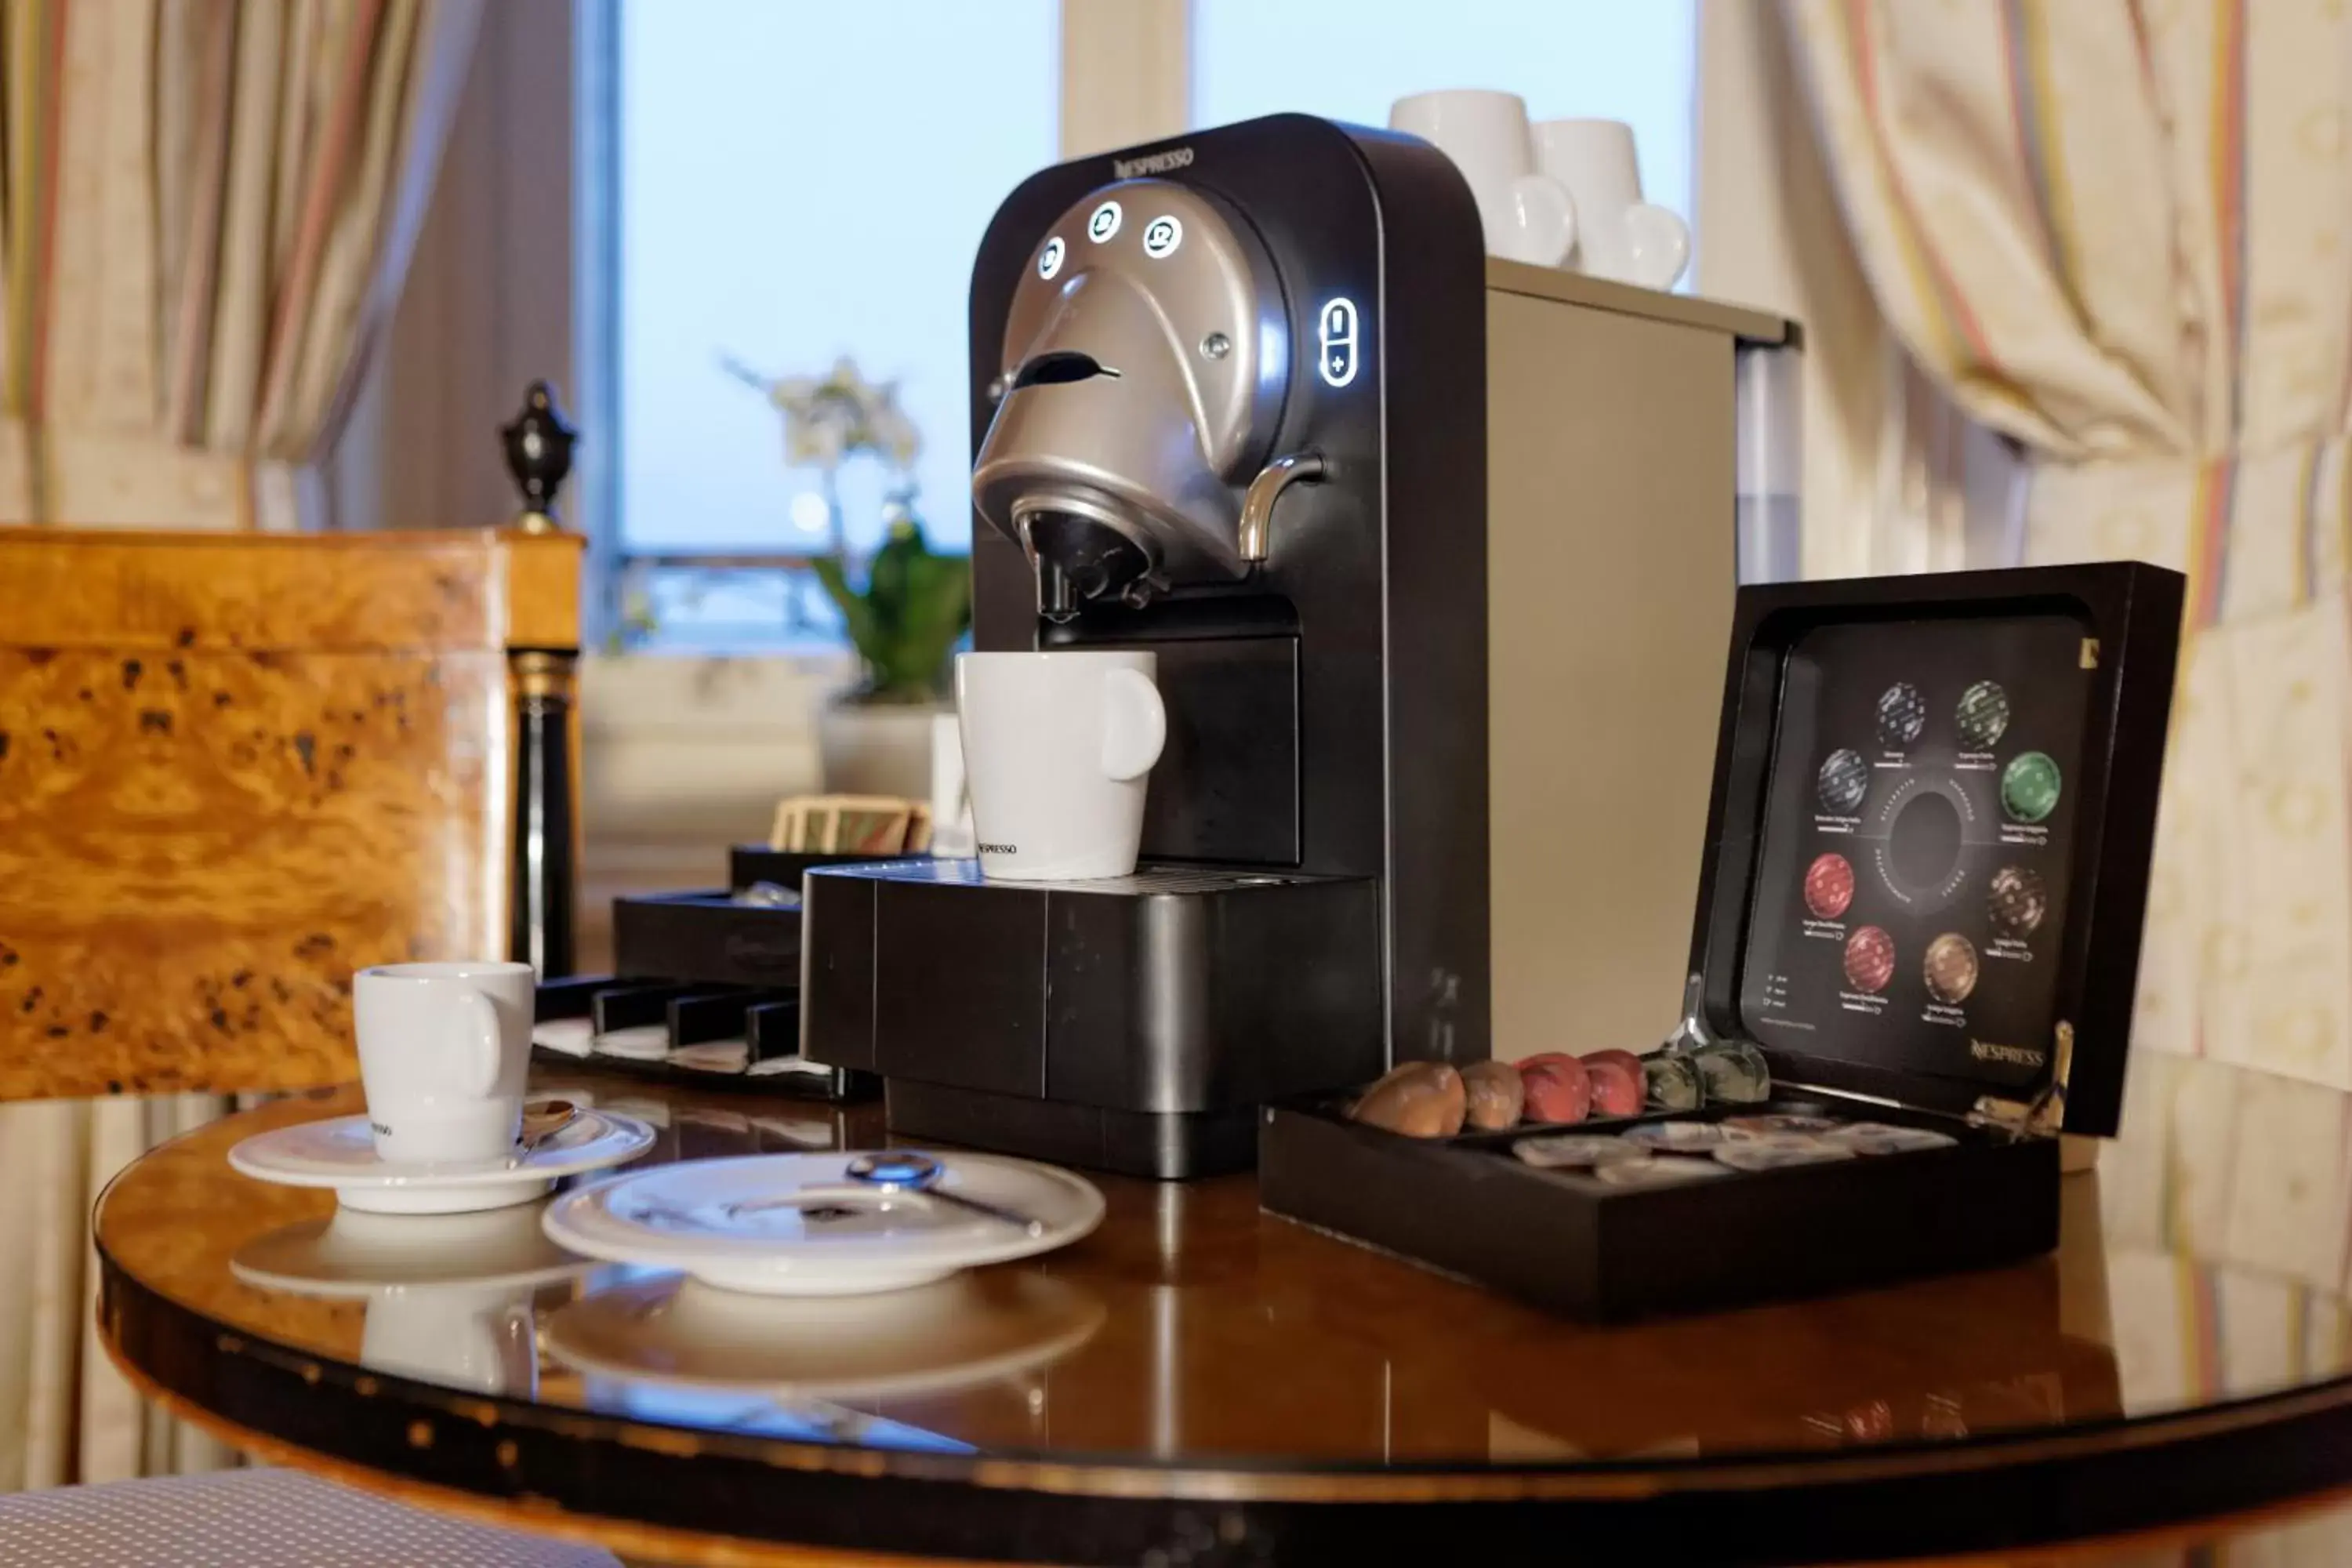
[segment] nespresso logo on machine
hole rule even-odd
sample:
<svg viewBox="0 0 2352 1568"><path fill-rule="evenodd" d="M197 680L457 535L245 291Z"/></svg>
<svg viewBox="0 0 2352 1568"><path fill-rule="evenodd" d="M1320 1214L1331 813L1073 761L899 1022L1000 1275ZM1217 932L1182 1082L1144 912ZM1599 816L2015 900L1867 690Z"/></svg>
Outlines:
<svg viewBox="0 0 2352 1568"><path fill-rule="evenodd" d="M1122 179L1160 174L1191 166L1194 160L1193 149L1188 146L1130 159L1114 159L1114 176Z"/></svg>
<svg viewBox="0 0 2352 1568"><path fill-rule="evenodd" d="M1970 1044L1972 1055L1979 1060L2035 1068L2041 1067L2047 1059L2046 1050L1984 1041L1972 1038Z"/></svg>

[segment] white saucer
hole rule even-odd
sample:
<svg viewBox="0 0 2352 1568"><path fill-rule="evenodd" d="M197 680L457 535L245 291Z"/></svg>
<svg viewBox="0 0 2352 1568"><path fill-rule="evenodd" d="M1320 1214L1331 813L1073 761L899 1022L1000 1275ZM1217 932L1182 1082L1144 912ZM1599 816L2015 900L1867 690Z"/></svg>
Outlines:
<svg viewBox="0 0 2352 1568"><path fill-rule="evenodd" d="M653 1131L634 1118L584 1109L576 1120L518 1159L472 1163L390 1164L377 1158L364 1114L305 1123L256 1135L233 1147L227 1159L235 1170L257 1179L292 1186L333 1188L341 1205L369 1213L415 1215L475 1212L526 1203L546 1194L557 1178L613 1166L640 1155L653 1142Z"/></svg>
<svg viewBox="0 0 2352 1568"><path fill-rule="evenodd" d="M1085 1179L1048 1165L983 1154L940 1155L946 1189L1029 1216L1042 1226L1041 1235L915 1192L889 1192L851 1182L845 1172L851 1152L770 1155L676 1163L611 1178L565 1194L546 1208L541 1218L549 1237L570 1250L603 1259L681 1270L721 1289L770 1295L854 1295L907 1289L941 1279L963 1268L1034 1255L1072 1243L1094 1229L1105 1212L1101 1194Z"/></svg>
<svg viewBox="0 0 2352 1568"><path fill-rule="evenodd" d="M1034 1272L1003 1271L955 1278L883 1296L783 1298L743 1294L672 1275L639 1279L567 1302L545 1320L542 1331L548 1353L583 1374L706 1390L740 1390L793 1399L869 1400L938 1394L1014 1376L1066 1354L1093 1336L1107 1314L1101 1300L1075 1284Z"/></svg>

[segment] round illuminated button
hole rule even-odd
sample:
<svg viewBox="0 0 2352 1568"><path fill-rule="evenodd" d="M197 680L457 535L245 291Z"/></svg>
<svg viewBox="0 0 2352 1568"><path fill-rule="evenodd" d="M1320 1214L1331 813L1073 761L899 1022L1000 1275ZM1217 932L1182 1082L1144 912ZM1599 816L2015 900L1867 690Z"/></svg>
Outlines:
<svg viewBox="0 0 2352 1568"><path fill-rule="evenodd" d="M1182 229L1180 220L1172 216L1162 216L1152 219L1144 231L1142 244L1146 256L1154 258L1163 258L1174 252L1181 242Z"/></svg>
<svg viewBox="0 0 2352 1568"><path fill-rule="evenodd" d="M1097 243L1108 241L1116 235L1121 224L1122 209L1118 201L1106 201L1094 210L1087 222L1087 234L1092 240Z"/></svg>
<svg viewBox="0 0 2352 1568"><path fill-rule="evenodd" d="M1057 236L1048 240L1040 253L1037 263L1038 276L1044 279L1051 279L1058 273L1066 252L1064 241Z"/></svg>

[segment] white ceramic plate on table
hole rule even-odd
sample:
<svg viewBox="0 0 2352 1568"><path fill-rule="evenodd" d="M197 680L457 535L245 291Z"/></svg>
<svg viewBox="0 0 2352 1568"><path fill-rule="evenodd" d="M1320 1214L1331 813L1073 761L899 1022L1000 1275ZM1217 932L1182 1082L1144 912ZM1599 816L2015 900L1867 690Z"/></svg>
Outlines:
<svg viewBox="0 0 2352 1568"><path fill-rule="evenodd" d="M545 1233L561 1246L591 1258L678 1270L720 1289L767 1295L822 1296L866 1294L923 1286L967 1268L1047 1252L1084 1237L1101 1221L1105 1201L1090 1182L1055 1167L987 1154L938 1154L944 1189L1034 1220L1037 1232L915 1191L890 1191L857 1184L845 1174L855 1152L766 1155L677 1163L611 1178L564 1194L543 1212Z"/></svg>
<svg viewBox="0 0 2352 1568"><path fill-rule="evenodd" d="M585 1109L574 1119L525 1154L485 1163L394 1164L378 1158L364 1114L298 1124L255 1135L233 1147L228 1163L242 1174L279 1184L333 1189L343 1206L372 1213L417 1215L474 1212L529 1202L546 1194L558 1178L608 1168L642 1154L653 1141L653 1130L633 1118Z"/></svg>

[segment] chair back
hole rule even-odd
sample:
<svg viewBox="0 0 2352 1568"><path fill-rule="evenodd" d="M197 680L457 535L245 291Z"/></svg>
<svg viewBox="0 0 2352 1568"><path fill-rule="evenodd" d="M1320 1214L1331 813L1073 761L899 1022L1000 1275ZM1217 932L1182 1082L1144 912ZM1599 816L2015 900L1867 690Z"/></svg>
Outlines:
<svg viewBox="0 0 2352 1568"><path fill-rule="evenodd" d="M517 955L568 970L578 741L569 697L578 643L580 539L570 534L511 530L337 535L0 529L0 1100L183 1090L291 1089L352 1080L351 988L354 970L384 961Z"/></svg>

